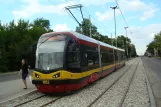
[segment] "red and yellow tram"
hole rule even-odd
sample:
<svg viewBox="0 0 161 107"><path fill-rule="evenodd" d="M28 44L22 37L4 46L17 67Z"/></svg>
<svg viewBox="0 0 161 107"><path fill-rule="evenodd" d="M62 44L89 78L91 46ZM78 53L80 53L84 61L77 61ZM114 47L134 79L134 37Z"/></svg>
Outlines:
<svg viewBox="0 0 161 107"><path fill-rule="evenodd" d="M74 90L78 90L85 86L114 71L121 67L125 64L125 61L124 50L117 48L94 39L78 33L71 31L69 32L55 32L43 34L39 39L38 41L36 53L36 65L35 69L32 74L32 83L37 87L38 91L43 92L69 92Z"/></svg>

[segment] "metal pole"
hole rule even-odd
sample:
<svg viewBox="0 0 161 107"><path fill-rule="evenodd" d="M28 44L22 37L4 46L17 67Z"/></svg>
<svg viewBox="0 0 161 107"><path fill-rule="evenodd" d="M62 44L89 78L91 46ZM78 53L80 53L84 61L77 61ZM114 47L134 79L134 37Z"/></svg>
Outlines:
<svg viewBox="0 0 161 107"><path fill-rule="evenodd" d="M90 16L89 14L90 26L90 37L92 37L91 32L91 21Z"/></svg>
<svg viewBox="0 0 161 107"><path fill-rule="evenodd" d="M123 41L123 50L125 48L124 41L125 40L121 40Z"/></svg>
<svg viewBox="0 0 161 107"><path fill-rule="evenodd" d="M116 31L116 20L115 13L115 9L117 9L117 6L113 7L109 7L112 8L114 11L114 17L115 29L115 40L116 38L115 44L117 48L117 44Z"/></svg>
<svg viewBox="0 0 161 107"><path fill-rule="evenodd" d="M116 31L116 20L115 13L115 9L118 7L116 6L114 7L109 7L112 8L114 11L114 17L115 29L115 43L117 49L117 44ZM116 49L116 54L115 61L116 59L118 56L117 57L118 53L117 55L118 51ZM116 65L116 60L115 63ZM114 55L115 57L115 54ZM118 60L118 59L117 58L117 60Z"/></svg>
<svg viewBox="0 0 161 107"><path fill-rule="evenodd" d="M127 28L129 27L123 27L125 28L126 36L126 45L127 55L127 59L128 57L128 51L127 38Z"/></svg>
<svg viewBox="0 0 161 107"><path fill-rule="evenodd" d="M115 65L115 60L114 49L112 37L112 32L111 34L111 43L113 47L113 53L114 63Z"/></svg>

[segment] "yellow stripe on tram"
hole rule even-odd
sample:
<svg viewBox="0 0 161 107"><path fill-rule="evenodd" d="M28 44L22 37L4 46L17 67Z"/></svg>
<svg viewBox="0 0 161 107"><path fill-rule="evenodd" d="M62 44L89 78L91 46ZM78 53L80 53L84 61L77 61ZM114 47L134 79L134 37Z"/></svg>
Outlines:
<svg viewBox="0 0 161 107"><path fill-rule="evenodd" d="M94 73L96 73L101 72L100 68L95 68L97 69L88 70L90 71L85 71L81 73L73 73L69 71L64 70L60 70L49 74L44 74L37 71L34 71L32 75L33 79L38 80L42 79L40 80L46 79L59 80L63 79L61 80L68 79L78 79L89 76L90 75ZM102 67L103 69L103 71L113 67L116 65L112 64L107 66ZM60 77L54 78L52 77L57 74L60 73ZM35 74L37 74L41 77L39 78L35 77Z"/></svg>

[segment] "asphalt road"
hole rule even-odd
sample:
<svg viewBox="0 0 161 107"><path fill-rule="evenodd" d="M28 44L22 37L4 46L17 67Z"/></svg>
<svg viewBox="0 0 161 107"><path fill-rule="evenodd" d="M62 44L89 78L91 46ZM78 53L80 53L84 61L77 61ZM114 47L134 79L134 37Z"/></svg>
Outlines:
<svg viewBox="0 0 161 107"><path fill-rule="evenodd" d="M155 58L151 58L146 57L142 58L142 60L146 67L148 68L147 71L151 86L151 87L153 91L154 96L156 104L156 107L161 107L161 59Z"/></svg>
<svg viewBox="0 0 161 107"><path fill-rule="evenodd" d="M143 61L143 63L147 65L158 77L160 80L161 78L161 59L155 58L151 58L145 57Z"/></svg>
<svg viewBox="0 0 161 107"><path fill-rule="evenodd" d="M19 76L19 72L17 70L16 72L3 74L0 74L0 82L4 82L14 80L22 78L20 77ZM29 74L31 74L32 70L31 70Z"/></svg>

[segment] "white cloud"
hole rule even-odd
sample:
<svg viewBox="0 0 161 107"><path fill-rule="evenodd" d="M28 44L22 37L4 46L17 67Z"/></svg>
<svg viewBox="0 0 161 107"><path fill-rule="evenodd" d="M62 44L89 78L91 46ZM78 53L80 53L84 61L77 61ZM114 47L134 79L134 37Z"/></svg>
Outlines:
<svg viewBox="0 0 161 107"><path fill-rule="evenodd" d="M152 9L154 10L146 11L144 12L142 17L139 19L142 21L146 20L154 16L154 13L158 10L156 9Z"/></svg>
<svg viewBox="0 0 161 107"><path fill-rule="evenodd" d="M27 18L35 14L44 13L53 13L61 15L63 15L67 13L63 10L65 6L69 5L65 3L64 3L57 5L44 5L39 3L40 0L20 0L24 3L28 5L23 6L25 5L21 5L22 8L21 9L12 11L12 13L15 17L16 19L23 18Z"/></svg>
<svg viewBox="0 0 161 107"><path fill-rule="evenodd" d="M109 2L112 2L114 0L100 0L102 1L98 0L81 0L78 2L86 6L93 5L103 5Z"/></svg>
<svg viewBox="0 0 161 107"><path fill-rule="evenodd" d="M132 41L132 43L134 43L136 47L137 53L140 54L142 53L142 55L145 51L147 47L145 46L148 45L153 39L155 34L159 33L161 30L161 24L153 24L143 27L138 27L134 26L129 28L132 33L132 36L130 33L128 29L128 36Z"/></svg>
<svg viewBox="0 0 161 107"><path fill-rule="evenodd" d="M155 12L159 9L156 9L155 5L150 3L146 3L140 0L118 0L118 3L123 13L128 12L137 12L138 14L141 13L142 15L140 16L140 20L143 21L153 17ZM99 21L109 20L113 19L112 13L111 13L112 11L110 10L108 10L104 13L96 12L96 15Z"/></svg>
<svg viewBox="0 0 161 107"><path fill-rule="evenodd" d="M66 23L62 24L60 24L54 25L56 26L52 29L55 31L70 31L71 30L67 25Z"/></svg>
<svg viewBox="0 0 161 107"><path fill-rule="evenodd" d="M104 13L96 12L96 15L99 21L102 21L109 20L113 19L114 15L113 11L108 10L108 11ZM116 16L118 16L120 14L118 10L116 10Z"/></svg>
<svg viewBox="0 0 161 107"><path fill-rule="evenodd" d="M154 7L154 5L152 4L144 3L143 1L139 0L119 0L118 3L121 9L125 10L126 11L146 11L150 9L153 9Z"/></svg>
<svg viewBox="0 0 161 107"><path fill-rule="evenodd" d="M0 0L0 3L12 3L16 0Z"/></svg>

